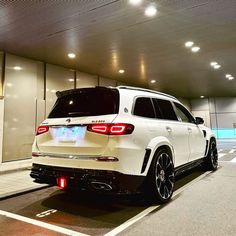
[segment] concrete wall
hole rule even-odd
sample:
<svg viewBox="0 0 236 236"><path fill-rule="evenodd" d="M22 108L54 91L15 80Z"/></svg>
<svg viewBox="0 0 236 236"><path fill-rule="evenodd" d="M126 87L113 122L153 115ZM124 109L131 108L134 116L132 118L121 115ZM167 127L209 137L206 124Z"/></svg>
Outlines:
<svg viewBox="0 0 236 236"><path fill-rule="evenodd" d="M195 99L191 100L191 105L192 111L194 115L198 115L205 114L205 115L209 121L210 119L210 126L213 130L218 138L236 138L236 98L211 98L207 99Z"/></svg>

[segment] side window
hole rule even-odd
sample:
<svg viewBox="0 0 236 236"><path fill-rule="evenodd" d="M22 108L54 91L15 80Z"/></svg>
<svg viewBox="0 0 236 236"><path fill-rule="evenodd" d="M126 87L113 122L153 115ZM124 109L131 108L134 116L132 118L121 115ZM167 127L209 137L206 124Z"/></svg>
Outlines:
<svg viewBox="0 0 236 236"><path fill-rule="evenodd" d="M176 111L177 115L182 121L182 122L195 123L195 121L191 114L189 113L187 109L180 104L176 103L174 103L176 107Z"/></svg>
<svg viewBox="0 0 236 236"><path fill-rule="evenodd" d="M151 99L146 97L140 97L136 99L134 110L133 114L138 116L151 118L155 118L154 108L153 107Z"/></svg>
<svg viewBox="0 0 236 236"><path fill-rule="evenodd" d="M163 119L169 120L173 120L177 121L178 120L172 105L170 101L159 99L153 99L155 108L156 108L157 111L157 107L158 108L162 116L160 117Z"/></svg>

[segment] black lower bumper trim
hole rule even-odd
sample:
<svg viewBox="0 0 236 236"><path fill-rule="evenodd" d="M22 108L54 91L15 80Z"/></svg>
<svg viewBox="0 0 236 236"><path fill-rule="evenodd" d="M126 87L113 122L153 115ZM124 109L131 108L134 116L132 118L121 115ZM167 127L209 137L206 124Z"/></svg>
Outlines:
<svg viewBox="0 0 236 236"><path fill-rule="evenodd" d="M68 184L68 188L77 189L85 189L95 191L93 190L99 191L103 191L114 193L132 193L141 191L143 182L144 182L145 176L128 175L120 173L115 171L97 170L86 169L72 168L68 168L52 166L33 164L33 167L31 171L30 176L36 180L34 181L41 183L45 183L53 185L57 185L57 178L62 176L67 178ZM102 183L103 183L112 187L108 190L102 188ZM101 183L101 189L99 189L98 184L92 184L94 183ZM96 186L96 189L93 187Z"/></svg>

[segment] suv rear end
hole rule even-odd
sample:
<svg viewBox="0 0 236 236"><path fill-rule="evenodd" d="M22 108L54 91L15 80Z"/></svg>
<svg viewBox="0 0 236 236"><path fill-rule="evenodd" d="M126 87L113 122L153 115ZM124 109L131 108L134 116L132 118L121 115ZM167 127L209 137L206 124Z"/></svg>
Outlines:
<svg viewBox="0 0 236 236"><path fill-rule="evenodd" d="M58 98L51 112L46 120L38 127L32 153L33 159L33 167L31 173L31 177L36 179L36 181L70 188L96 190L124 193L125 192L136 191L143 181L144 175L141 171L147 143L142 139L145 134L145 123L132 119L131 114L133 99L132 94L128 96L124 94L120 97L121 90L114 88L97 87L71 90L56 93ZM140 122L136 128L136 122Z"/></svg>

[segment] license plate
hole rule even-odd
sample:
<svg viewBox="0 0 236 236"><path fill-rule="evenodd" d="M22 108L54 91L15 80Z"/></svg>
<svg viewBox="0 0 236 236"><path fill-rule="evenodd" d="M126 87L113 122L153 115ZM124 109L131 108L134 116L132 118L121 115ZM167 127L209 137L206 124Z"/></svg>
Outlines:
<svg viewBox="0 0 236 236"><path fill-rule="evenodd" d="M58 127L52 128L50 129L54 140L58 142L76 142L84 138L85 133L86 129L86 127L78 126L75 126L71 127Z"/></svg>

